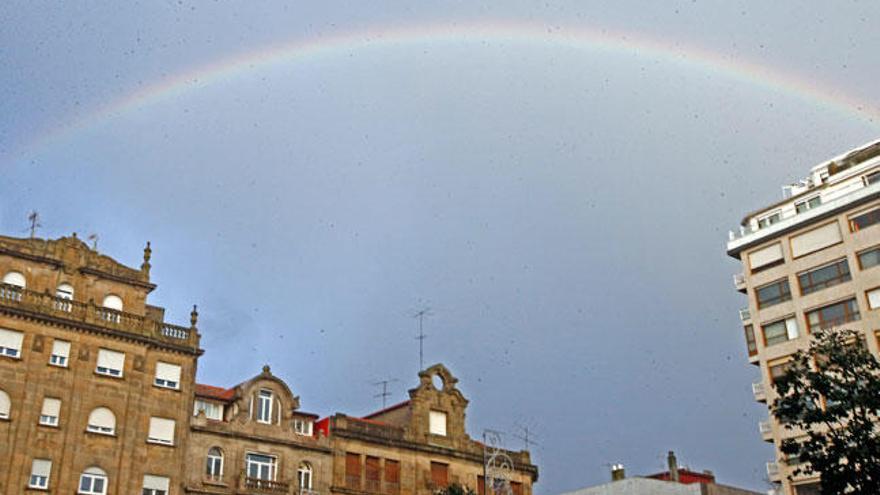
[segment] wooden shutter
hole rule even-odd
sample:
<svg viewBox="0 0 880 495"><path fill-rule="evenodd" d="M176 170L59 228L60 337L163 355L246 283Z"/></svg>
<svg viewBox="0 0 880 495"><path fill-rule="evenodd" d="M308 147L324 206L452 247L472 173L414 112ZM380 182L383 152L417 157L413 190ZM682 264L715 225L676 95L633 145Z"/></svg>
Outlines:
<svg viewBox="0 0 880 495"><path fill-rule="evenodd" d="M523 495L523 488L522 483L518 482L512 482L510 483L512 494L513 495Z"/></svg>
<svg viewBox="0 0 880 495"><path fill-rule="evenodd" d="M441 463L431 461L431 479L433 484L435 488L439 488L447 486L448 482L448 464Z"/></svg>
<svg viewBox="0 0 880 495"><path fill-rule="evenodd" d="M385 481L388 483L399 483L400 477L400 466L398 461L394 460L386 459L385 462Z"/></svg>
<svg viewBox="0 0 880 495"><path fill-rule="evenodd" d="M485 495L485 487L486 481L484 476L480 475L478 475L477 480L477 495Z"/></svg>
<svg viewBox="0 0 880 495"><path fill-rule="evenodd" d="M367 456L365 464L365 476L366 480L371 481L380 481L380 459L377 457Z"/></svg>
<svg viewBox="0 0 880 495"><path fill-rule="evenodd" d="M360 489L360 472L361 468L360 463L360 454L352 453L346 453L345 467L346 477L346 486L355 489Z"/></svg>

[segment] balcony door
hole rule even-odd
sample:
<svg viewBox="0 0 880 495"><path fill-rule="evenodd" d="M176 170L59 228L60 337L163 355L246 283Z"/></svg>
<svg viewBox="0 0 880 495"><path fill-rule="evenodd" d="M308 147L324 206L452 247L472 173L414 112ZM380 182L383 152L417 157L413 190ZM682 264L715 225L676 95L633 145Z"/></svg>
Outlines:
<svg viewBox="0 0 880 495"><path fill-rule="evenodd" d="M249 453L246 456L246 469L247 477L255 479L274 481L276 476L276 458L271 456L261 454Z"/></svg>

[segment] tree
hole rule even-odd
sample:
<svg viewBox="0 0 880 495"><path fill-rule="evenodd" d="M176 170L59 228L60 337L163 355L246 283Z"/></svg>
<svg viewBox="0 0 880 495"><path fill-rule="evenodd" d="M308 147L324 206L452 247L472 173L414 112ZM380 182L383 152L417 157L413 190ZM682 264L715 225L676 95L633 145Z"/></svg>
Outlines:
<svg viewBox="0 0 880 495"><path fill-rule="evenodd" d="M880 491L880 363L867 349L861 333L850 330L820 330L814 332L809 349L795 353L784 376L776 380L777 397L772 404L772 413L786 430L800 429L806 435L784 440L781 449L791 462L800 463L794 474L820 475L821 494L877 495Z"/></svg>
<svg viewBox="0 0 880 495"><path fill-rule="evenodd" d="M443 488L439 489L435 492L435 495L476 495L473 489L461 485L457 483L453 483Z"/></svg>

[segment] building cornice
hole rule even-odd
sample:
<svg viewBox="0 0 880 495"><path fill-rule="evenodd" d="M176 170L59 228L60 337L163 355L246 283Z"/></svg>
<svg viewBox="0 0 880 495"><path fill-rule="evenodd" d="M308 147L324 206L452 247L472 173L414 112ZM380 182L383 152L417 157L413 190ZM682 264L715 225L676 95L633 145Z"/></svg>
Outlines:
<svg viewBox="0 0 880 495"><path fill-rule="evenodd" d="M190 429L195 432L212 434L229 438L257 441L301 449L328 454L332 453L332 448L318 445L311 445L307 443L290 440L274 437L249 433L210 426L191 424Z"/></svg>

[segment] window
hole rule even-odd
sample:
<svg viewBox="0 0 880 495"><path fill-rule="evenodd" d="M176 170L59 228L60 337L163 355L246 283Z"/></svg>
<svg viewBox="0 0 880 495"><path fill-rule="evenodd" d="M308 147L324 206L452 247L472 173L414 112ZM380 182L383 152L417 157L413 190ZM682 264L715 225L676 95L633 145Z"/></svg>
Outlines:
<svg viewBox="0 0 880 495"><path fill-rule="evenodd" d="M19 272L15 271L10 271L4 275L2 282L4 284L14 286L21 289L26 289L26 280L23 274Z"/></svg>
<svg viewBox="0 0 880 495"><path fill-rule="evenodd" d="M393 494L399 492L400 470L400 465L397 460L385 459L385 482L387 486L386 492Z"/></svg>
<svg viewBox="0 0 880 495"><path fill-rule="evenodd" d="M150 421L148 437L148 442L169 445L173 445L174 443L175 421L171 419L160 418L151 416Z"/></svg>
<svg viewBox="0 0 880 495"><path fill-rule="evenodd" d="M790 239L791 254L793 258L798 258L819 251L843 241L839 225L837 221L833 221L804 233L793 236Z"/></svg>
<svg viewBox="0 0 880 495"><path fill-rule="evenodd" d="M49 361L49 364L60 367L67 367L70 350L70 342L55 339L53 342L53 346Z"/></svg>
<svg viewBox="0 0 880 495"><path fill-rule="evenodd" d="M365 465L365 483L364 490L373 493L377 493L381 491L380 483L381 483L380 459L378 457L370 456L366 456Z"/></svg>
<svg viewBox="0 0 880 495"><path fill-rule="evenodd" d="M523 487L522 483L518 482L511 481L510 484L511 491L512 495L523 495Z"/></svg>
<svg viewBox="0 0 880 495"><path fill-rule="evenodd" d="M205 401L200 399L195 400L194 412L194 416L198 415L199 411L204 411L207 419L222 421L223 417L224 407L223 405Z"/></svg>
<svg viewBox="0 0 880 495"><path fill-rule="evenodd" d="M61 401L55 398L44 398L40 415L39 424L47 426L58 426L60 413Z"/></svg>
<svg viewBox="0 0 880 495"><path fill-rule="evenodd" d="M299 466L297 473L298 487L301 490L312 490L312 473L313 473L311 465L306 462L302 462Z"/></svg>
<svg viewBox="0 0 880 495"><path fill-rule="evenodd" d="M360 454L350 453L346 453L345 471L346 477L346 487L356 489L360 489L360 479L361 475L360 458Z"/></svg>
<svg viewBox="0 0 880 495"><path fill-rule="evenodd" d="M223 473L223 462L224 460L222 451L218 447L214 447L208 450L206 468L206 473L210 480L221 480Z"/></svg>
<svg viewBox="0 0 880 495"><path fill-rule="evenodd" d="M859 309L854 298L848 300L830 305L811 311L807 313L808 329L819 328L829 328L860 319Z"/></svg>
<svg viewBox="0 0 880 495"><path fill-rule="evenodd" d="M9 419L10 415L11 403L9 396L4 390L0 390L0 419Z"/></svg>
<svg viewBox="0 0 880 495"><path fill-rule="evenodd" d="M301 419L294 419L294 432L299 435L310 436L312 435L312 422L307 420Z"/></svg>
<svg viewBox="0 0 880 495"><path fill-rule="evenodd" d="M764 228L781 221L781 212L777 211L778 212L766 216L759 219L758 222L759 229Z"/></svg>
<svg viewBox="0 0 880 495"><path fill-rule="evenodd" d="M81 474L78 492L78 494L87 495L105 495L106 493L107 477L105 472L99 468L95 467L92 467L87 469Z"/></svg>
<svg viewBox="0 0 880 495"><path fill-rule="evenodd" d="M56 289L56 299L54 305L56 309L68 312L72 311L72 303L70 302L73 298L74 290L70 284L66 283L61 283Z"/></svg>
<svg viewBox="0 0 880 495"><path fill-rule="evenodd" d="M23 333L21 332L3 329L0 329L0 356L4 356L18 359L20 357L23 339Z"/></svg>
<svg viewBox="0 0 880 495"><path fill-rule="evenodd" d="M759 309L774 305L791 299L791 294L788 279L784 278L763 286L756 288L755 291Z"/></svg>
<svg viewBox="0 0 880 495"><path fill-rule="evenodd" d="M114 377L122 377L124 368L125 354L121 352L113 351L105 349L99 349L97 358L96 373Z"/></svg>
<svg viewBox="0 0 880 495"><path fill-rule="evenodd" d="M29 488L40 489L44 490L48 488L52 464L50 460L42 459L33 459L31 473L28 485Z"/></svg>
<svg viewBox="0 0 880 495"><path fill-rule="evenodd" d="M858 258L859 264L862 270L870 268L875 266L880 265L880 247L877 247L864 251L858 254Z"/></svg>
<svg viewBox="0 0 880 495"><path fill-rule="evenodd" d="M758 351L753 327L752 325L748 325L744 327L745 337L747 345L748 355L751 356L757 355Z"/></svg>
<svg viewBox="0 0 880 495"><path fill-rule="evenodd" d="M271 423L273 395L271 391L267 390L260 390L258 396L257 421L263 423Z"/></svg>
<svg viewBox="0 0 880 495"><path fill-rule="evenodd" d="M276 462L276 458L268 455L252 453L246 454L246 475L250 478L264 480L275 480Z"/></svg>
<svg viewBox="0 0 880 495"><path fill-rule="evenodd" d="M798 274L798 278L801 289L801 294L805 295L851 280L851 274L848 265L847 259L845 258L827 264Z"/></svg>
<svg viewBox="0 0 880 495"><path fill-rule="evenodd" d="M158 387L174 389L179 389L181 371L181 367L177 365L161 362L157 362L156 369L156 374L154 384Z"/></svg>
<svg viewBox="0 0 880 495"><path fill-rule="evenodd" d="M150 475L144 475L142 495L167 495L169 488L169 478L165 477Z"/></svg>
<svg viewBox="0 0 880 495"><path fill-rule="evenodd" d="M873 209L850 218L849 222L851 232L857 232L880 222L880 208L875 208Z"/></svg>
<svg viewBox="0 0 880 495"><path fill-rule="evenodd" d="M748 256L750 269L753 274L780 264L784 262L784 257L781 243L778 242L751 252Z"/></svg>
<svg viewBox="0 0 880 495"><path fill-rule="evenodd" d="M774 363L768 363L768 370L770 377L772 383L774 383L786 375L791 365L791 360L786 360Z"/></svg>
<svg viewBox="0 0 880 495"><path fill-rule="evenodd" d="M880 308L880 288L876 288L866 292L868 303L869 309L873 310L879 308Z"/></svg>
<svg viewBox="0 0 880 495"><path fill-rule="evenodd" d="M432 461L430 464L431 470L431 480L435 488L442 488L447 486L448 482L448 464L441 463Z"/></svg>
<svg viewBox="0 0 880 495"><path fill-rule="evenodd" d="M819 196L815 196L815 197L795 203L795 208L797 213L799 214L816 207L820 205L821 201Z"/></svg>
<svg viewBox="0 0 880 495"><path fill-rule="evenodd" d="M447 432L446 430L447 422L447 418L446 413L438 411L431 410L429 414L429 433L437 435L446 436Z"/></svg>
<svg viewBox="0 0 880 495"><path fill-rule="evenodd" d="M798 338L799 332L797 323L795 317L790 317L777 321L763 326L765 345L770 346Z"/></svg>
<svg viewBox="0 0 880 495"><path fill-rule="evenodd" d="M123 311L123 300L118 296L110 294L105 297L102 303L102 307L112 311L101 311L102 317L107 321L118 323L120 322L121 318L119 313Z"/></svg>
<svg viewBox="0 0 880 495"><path fill-rule="evenodd" d="M110 409L104 407L100 407L93 410L90 414L88 419L87 430L88 432L112 435L115 433L115 416Z"/></svg>

